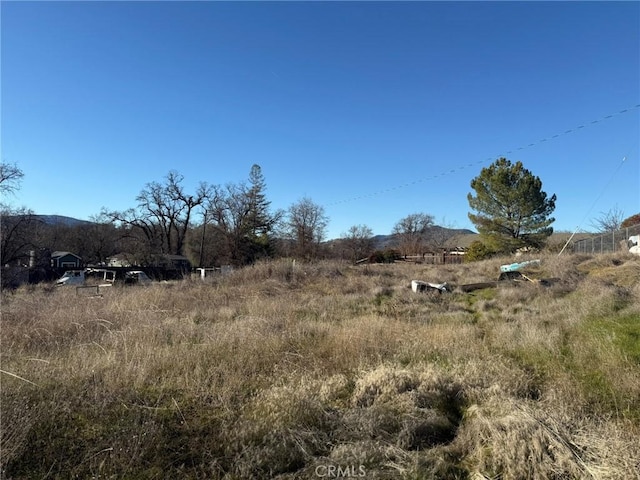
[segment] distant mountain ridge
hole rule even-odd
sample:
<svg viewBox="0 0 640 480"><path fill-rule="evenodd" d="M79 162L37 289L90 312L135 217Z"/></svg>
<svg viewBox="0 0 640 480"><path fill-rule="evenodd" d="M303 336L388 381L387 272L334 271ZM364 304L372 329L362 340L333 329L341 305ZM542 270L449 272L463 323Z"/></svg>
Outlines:
<svg viewBox="0 0 640 480"><path fill-rule="evenodd" d="M461 229L449 228L435 225L429 228L425 236L427 240L434 237L440 241L437 243L446 243L450 247L454 246L467 247L473 240L477 239L477 233L467 229ZM376 235L372 237L374 250L383 250L397 247L397 239L395 234L388 234L386 235ZM339 244L345 240L341 238L327 240L326 244ZM451 240L455 238L454 245L451 244Z"/></svg>
<svg viewBox="0 0 640 480"><path fill-rule="evenodd" d="M447 239L448 240L457 237L475 236L478 234L468 229L461 229L449 228L436 225L429 228L428 232L426 234L427 239L435 237L441 240ZM395 234L389 234L387 235L375 235L373 238L374 248L377 250L383 250L387 248L392 248L397 242ZM463 247L468 245L459 245ZM471 242L463 242L467 244Z"/></svg>
<svg viewBox="0 0 640 480"><path fill-rule="evenodd" d="M60 215L43 215L37 214L32 216L47 225L54 226L60 226L74 227L82 225L89 225L95 223L87 220L83 220L72 217ZM465 237L470 238L474 237L478 234L468 229L461 229L449 228L436 225L430 227L426 237L437 237L441 239L450 239L454 237ZM396 236L393 234L384 235L380 234L372 237L374 247L377 251L395 247L397 243ZM339 242L343 239L338 238L329 240L325 243ZM469 241L463 241L461 246L468 246Z"/></svg>
<svg viewBox="0 0 640 480"><path fill-rule="evenodd" d="M71 227L75 227L81 225L87 225L92 224L95 222L88 221L66 216L58 215L32 215L37 219L48 225L54 226L59 225Z"/></svg>

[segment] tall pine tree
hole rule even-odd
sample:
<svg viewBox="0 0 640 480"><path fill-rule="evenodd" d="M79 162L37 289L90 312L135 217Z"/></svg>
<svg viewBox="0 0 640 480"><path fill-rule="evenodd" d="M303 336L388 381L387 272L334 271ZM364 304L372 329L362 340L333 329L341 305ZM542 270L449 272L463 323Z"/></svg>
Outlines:
<svg viewBox="0 0 640 480"><path fill-rule="evenodd" d="M236 265L243 265L251 263L258 259L273 254L273 248L271 235L280 213L273 214L269 211L270 203L265 196L266 184L261 169L258 165L253 165L250 172L248 181L237 184L228 184L224 186L215 186L210 197L207 208L209 222L214 226L216 234L222 239L226 250L223 256Z"/></svg>
<svg viewBox="0 0 640 480"><path fill-rule="evenodd" d="M266 198L266 183L260 165L254 164L251 168L249 176L249 185L247 193L247 199L249 211L247 221L249 233L252 237L268 234L272 226L272 220L269 211L270 203Z"/></svg>
<svg viewBox="0 0 640 480"><path fill-rule="evenodd" d="M248 210L247 221L247 234L248 246L246 254L248 261L253 261L261 257L270 256L273 252L273 240L271 237L272 232L281 214L277 211L274 215L270 211L270 206L271 202L266 199L266 183L260 165L254 164L251 168L249 176L249 184L246 193L246 197Z"/></svg>
<svg viewBox="0 0 640 480"><path fill-rule="evenodd" d="M551 215L555 208L556 194L549 197L542 189L542 181L528 170L519 161L513 164L505 158L499 158L490 166L482 169L480 175L472 180L471 185L477 195L468 194L469 206L478 213L469 213L469 217L476 227L483 241L494 251L505 253L512 252L521 247L542 247L554 229L550 226L555 220Z"/></svg>

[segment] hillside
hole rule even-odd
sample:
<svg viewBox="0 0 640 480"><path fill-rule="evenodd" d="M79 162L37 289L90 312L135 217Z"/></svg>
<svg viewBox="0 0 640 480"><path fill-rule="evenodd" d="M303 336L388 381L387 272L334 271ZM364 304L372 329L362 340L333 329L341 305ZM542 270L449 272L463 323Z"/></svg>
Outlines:
<svg viewBox="0 0 640 480"><path fill-rule="evenodd" d="M75 227L81 225L86 225L94 223L89 221L66 216L56 215L49 215L34 214L28 216L41 222L46 225L53 226L58 226ZM16 218L22 218L21 216Z"/></svg>
<svg viewBox="0 0 640 480"><path fill-rule="evenodd" d="M92 222L86 220L82 220L71 217L58 215L34 215L43 222L48 225L60 225L64 226L73 227L80 225L92 224Z"/></svg>
<svg viewBox="0 0 640 480"><path fill-rule="evenodd" d="M636 478L638 474L640 415L640 258L620 255L543 256L541 265L526 272L532 279L557 278L546 286L538 282L505 283L468 293L416 294L408 287L413 279L457 285L497 279L499 264L512 262L511 257L470 264L440 266L407 264L353 266L342 263L295 264L283 260L241 269L207 282L187 281L105 290L102 297L84 298L71 289L42 286L23 288L3 297L0 471L6 479L121 478L312 479L340 469L365 478L397 479L485 479Z"/></svg>
<svg viewBox="0 0 640 480"><path fill-rule="evenodd" d="M432 238L436 239L437 243L446 245L451 247L458 246L462 246L466 247L476 238L477 234L471 230L465 229L455 229L438 226L432 226L424 237L428 240ZM379 234L372 237L373 246L374 250L384 250L390 248L394 248L397 244L396 236L392 234L384 235ZM335 244L340 243L343 239L334 239L327 242L329 244Z"/></svg>

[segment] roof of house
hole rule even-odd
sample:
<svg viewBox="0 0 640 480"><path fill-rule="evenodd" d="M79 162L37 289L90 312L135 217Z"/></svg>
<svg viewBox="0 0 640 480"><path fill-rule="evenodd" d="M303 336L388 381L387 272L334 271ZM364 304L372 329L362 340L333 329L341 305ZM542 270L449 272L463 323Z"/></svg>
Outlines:
<svg viewBox="0 0 640 480"><path fill-rule="evenodd" d="M59 258L64 257L70 255L76 258L82 260L80 259L82 258L77 255L67 251L55 251L51 253L51 258Z"/></svg>

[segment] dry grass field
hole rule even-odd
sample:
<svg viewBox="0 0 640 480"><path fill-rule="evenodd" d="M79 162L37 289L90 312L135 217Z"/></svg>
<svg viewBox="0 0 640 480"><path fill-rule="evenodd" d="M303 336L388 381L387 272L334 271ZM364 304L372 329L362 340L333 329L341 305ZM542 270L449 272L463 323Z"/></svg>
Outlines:
<svg viewBox="0 0 640 480"><path fill-rule="evenodd" d="M353 266L339 263L295 264L286 260L256 265L207 282L189 281L105 290L103 298L78 295L73 287L27 286L2 295L0 398L1 404L0 479L182 479L302 479L347 477L389 479L640 479L640 258L618 255L544 256L530 277L559 277L553 284L511 283L468 293L412 293L411 279L458 284L497 280L499 264L514 261L504 258L470 264L437 266L412 264Z"/></svg>

